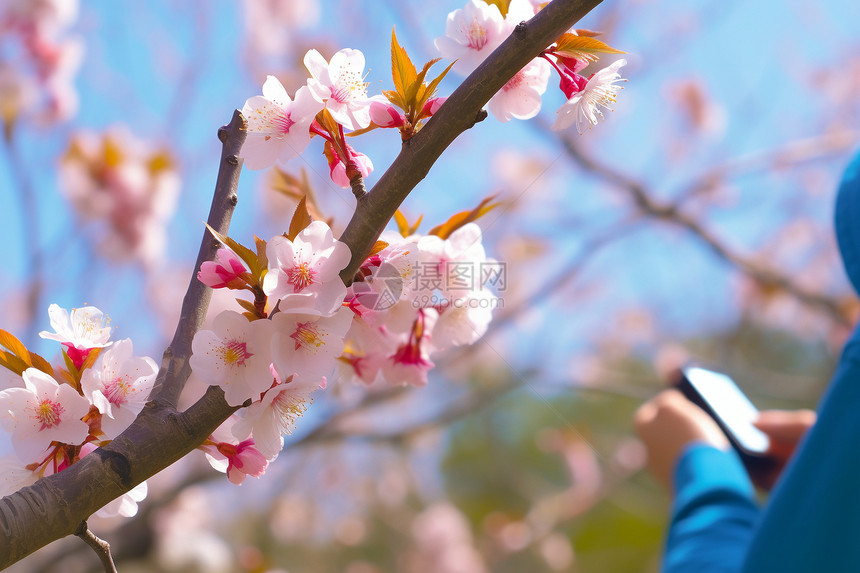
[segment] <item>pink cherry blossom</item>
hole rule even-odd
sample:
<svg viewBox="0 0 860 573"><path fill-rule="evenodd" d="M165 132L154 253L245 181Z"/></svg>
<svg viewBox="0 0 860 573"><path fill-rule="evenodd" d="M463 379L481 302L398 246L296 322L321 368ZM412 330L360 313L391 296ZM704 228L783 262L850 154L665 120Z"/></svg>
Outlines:
<svg viewBox="0 0 860 573"><path fill-rule="evenodd" d="M15 452L21 460L29 461L33 455L43 451L54 441L75 445L82 443L88 435L89 426L80 419L89 412L90 402L67 384L59 384L49 375L34 368L29 368L22 373L25 388L11 388L0 392L0 424L4 429L12 434L12 441Z"/></svg>
<svg viewBox="0 0 860 573"><path fill-rule="evenodd" d="M453 69L461 75L469 75L505 38L504 19L496 5L488 5L481 0L470 0L463 8L449 13L446 24L446 35L435 39L435 45L443 57L449 60L456 60Z"/></svg>
<svg viewBox="0 0 860 573"><path fill-rule="evenodd" d="M343 308L330 317L299 313L278 313L271 319L276 332L272 338L272 361L279 375L283 379L293 376L299 381L314 380L330 374L334 368L336 359L344 350L344 337L351 324L353 313L347 309Z"/></svg>
<svg viewBox="0 0 860 573"><path fill-rule="evenodd" d="M360 381L365 384L370 385L379 378L380 369L387 359L396 349L397 341L395 337L387 333L385 329L369 325L366 321L358 317L354 317L349 330L345 336L344 352L337 360L338 373L343 379L348 380Z"/></svg>
<svg viewBox="0 0 860 573"><path fill-rule="evenodd" d="M129 338L115 342L111 348L101 354L93 367L84 371L81 380L82 391L98 409L102 415L101 428L108 438L114 438L127 428L144 407L156 378L158 367L150 357L133 357L133 343Z"/></svg>
<svg viewBox="0 0 860 573"><path fill-rule="evenodd" d="M488 105L489 110L498 121L506 122L513 118L522 120L531 118L537 115L541 108L541 95L545 92L551 72L551 67L547 61L538 58L531 61L510 80L493 96Z"/></svg>
<svg viewBox="0 0 860 573"><path fill-rule="evenodd" d="M557 118L551 129L558 130L566 129L575 123L580 134L584 132L586 125L590 128L597 124L599 119L604 117L601 107L612 111L611 105L615 103L618 90L623 89L617 84L626 80L622 79L618 70L626 64L626 60L620 59L592 75L583 89L572 96L557 112Z"/></svg>
<svg viewBox="0 0 860 573"><path fill-rule="evenodd" d="M241 314L231 311L224 311L216 317L211 330L201 330L193 337L190 363L193 373L209 385L219 385L225 392L225 400L232 406L239 406L249 399L257 399L273 382L270 366L271 323L267 320L257 320L250 322Z"/></svg>
<svg viewBox="0 0 860 573"><path fill-rule="evenodd" d="M268 465L268 460L255 446L254 439L247 439L236 444L226 441L204 444L203 449L210 464L218 471L225 472L230 482L241 486L246 476L258 477L264 474Z"/></svg>
<svg viewBox="0 0 860 573"><path fill-rule="evenodd" d="M304 64L313 77L307 84L318 101L323 102L336 122L348 129L355 130L368 127L371 121L369 111L371 101L367 95L367 85L364 81L365 58L361 51L353 49L343 49L334 54L328 63L317 50L312 49L307 52L304 58Z"/></svg>
<svg viewBox="0 0 860 573"><path fill-rule="evenodd" d="M330 177L334 183L343 188L350 188L351 185L346 166L343 162L339 154L330 154L328 158L330 173ZM353 148L347 144L346 146L347 152L363 178L368 177L373 170L373 164L369 157L362 153L358 152Z"/></svg>
<svg viewBox="0 0 860 573"><path fill-rule="evenodd" d="M429 357L430 338L429 334L432 329L436 314L434 310L419 309L410 332L383 364L381 369L383 376L388 383L392 385L407 384L419 387L427 384L428 373L434 366Z"/></svg>
<svg viewBox="0 0 860 573"><path fill-rule="evenodd" d="M231 250L225 247L218 250L215 261L207 261L203 262L197 276L200 281L211 288L245 289L249 285L243 277L248 271L241 259Z"/></svg>
<svg viewBox="0 0 860 573"><path fill-rule="evenodd" d="M346 294L346 288L339 276L340 271L348 264L351 256L348 246L334 239L330 228L324 222L314 221L291 241L281 236L274 237L268 242L267 249L269 269L263 281L263 290L266 295L279 299L279 309L285 311L330 315L339 309Z"/></svg>
<svg viewBox="0 0 860 573"><path fill-rule="evenodd" d="M311 394L325 385L325 379L319 379L302 382L289 378L287 382L277 384L267 391L261 400L253 403L238 413L241 418L233 427L233 434L239 439L243 439L250 434L253 438L257 449L268 460L274 460L283 446L283 434L291 433L297 419L302 416L312 401Z"/></svg>
<svg viewBox="0 0 860 573"><path fill-rule="evenodd" d="M253 170L268 168L278 162L282 163L302 153L310 141L310 127L316 115L324 107L312 94L307 86L300 87L293 102L280 82L275 76L268 76L262 88L263 95L249 98L241 111L248 121L248 135L241 152L247 167Z"/></svg>

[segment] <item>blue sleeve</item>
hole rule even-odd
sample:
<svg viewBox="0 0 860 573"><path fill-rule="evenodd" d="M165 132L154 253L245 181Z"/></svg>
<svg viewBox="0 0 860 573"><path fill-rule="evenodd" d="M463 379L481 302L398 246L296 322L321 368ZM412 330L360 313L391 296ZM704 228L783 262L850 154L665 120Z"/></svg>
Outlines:
<svg viewBox="0 0 860 573"><path fill-rule="evenodd" d="M759 514L753 486L742 463L734 451L724 451L705 444L693 444L685 450L679 458L675 473L675 496L663 567L663 573L721 572L738 573Z"/></svg>
<svg viewBox="0 0 860 573"><path fill-rule="evenodd" d="M860 571L860 454L860 334L856 331L846 346L831 385L820 405L818 420L772 493L763 514L760 526L750 546L743 571L747 573L841 572Z"/></svg>

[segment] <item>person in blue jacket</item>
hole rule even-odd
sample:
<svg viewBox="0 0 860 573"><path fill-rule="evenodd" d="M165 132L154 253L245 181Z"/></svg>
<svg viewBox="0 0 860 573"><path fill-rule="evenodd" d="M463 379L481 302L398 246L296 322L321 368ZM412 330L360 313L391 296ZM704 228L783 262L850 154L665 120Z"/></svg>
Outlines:
<svg viewBox="0 0 860 573"><path fill-rule="evenodd" d="M845 346L831 384L820 403L817 415L810 411L763 411L756 425L771 438L771 455L781 462L777 471L756 484L773 490L762 508L757 504L753 484L738 456L732 451L722 432L708 415L675 390L666 390L639 408L633 422L648 451L650 468L657 478L674 489L674 498L663 563L663 573L839 573L860 572L860 328L856 328ZM838 193L835 218L836 235L846 272L855 290L860 294L860 153L847 168Z"/></svg>

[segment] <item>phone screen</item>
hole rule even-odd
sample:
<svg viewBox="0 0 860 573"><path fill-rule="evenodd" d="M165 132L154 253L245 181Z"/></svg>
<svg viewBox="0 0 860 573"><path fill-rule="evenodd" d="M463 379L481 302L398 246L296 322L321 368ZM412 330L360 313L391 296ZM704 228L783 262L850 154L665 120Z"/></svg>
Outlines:
<svg viewBox="0 0 860 573"><path fill-rule="evenodd" d="M765 453L769 446L769 437L751 423L758 417L758 410L743 393L731 378L723 374L697 367L690 367L683 370L684 375L690 383L698 392L703 399L731 432L742 448L754 453Z"/></svg>

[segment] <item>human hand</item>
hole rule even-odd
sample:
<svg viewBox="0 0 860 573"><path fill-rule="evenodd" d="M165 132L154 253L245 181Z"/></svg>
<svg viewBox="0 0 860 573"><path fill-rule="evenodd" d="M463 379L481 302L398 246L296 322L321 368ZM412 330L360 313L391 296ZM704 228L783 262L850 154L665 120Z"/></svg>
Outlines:
<svg viewBox="0 0 860 573"><path fill-rule="evenodd" d="M773 461L773 465L762 471L752 472L751 476L755 484L762 489L770 490L781 474L785 466L798 444L808 431L816 422L817 416L815 411L804 409L794 411L774 410L762 411L757 420L752 423L770 438L770 445L767 454Z"/></svg>
<svg viewBox="0 0 860 573"><path fill-rule="evenodd" d="M709 415L690 401L679 390L669 389L663 391L640 407L634 415L635 428L647 451L649 468L656 478L667 488L671 488L672 474L681 451L689 444L696 442L705 443L721 449L727 449L731 446L722 431Z"/></svg>

